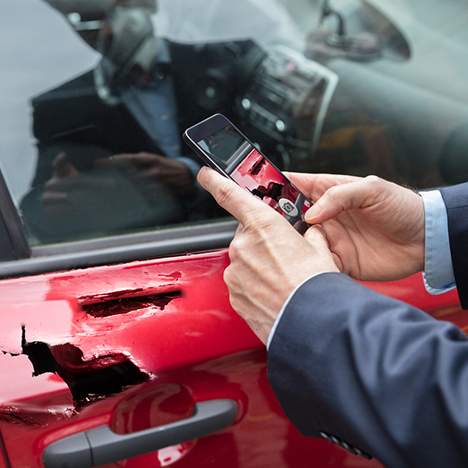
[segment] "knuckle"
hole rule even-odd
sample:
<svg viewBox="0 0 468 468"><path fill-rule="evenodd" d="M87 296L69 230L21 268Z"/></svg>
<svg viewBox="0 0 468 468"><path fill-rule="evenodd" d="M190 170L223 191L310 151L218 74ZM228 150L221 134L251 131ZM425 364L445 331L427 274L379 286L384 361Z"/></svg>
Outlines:
<svg viewBox="0 0 468 468"><path fill-rule="evenodd" d="M242 245L243 243L237 238L235 238L231 243L229 249L229 256L231 260L238 258L242 253Z"/></svg>
<svg viewBox="0 0 468 468"><path fill-rule="evenodd" d="M366 183L370 184L371 185L380 185L383 183L383 179L375 175L368 175L370 176L366 176L365 179Z"/></svg>
<svg viewBox="0 0 468 468"><path fill-rule="evenodd" d="M223 279L226 285L227 285L231 284L232 280L232 272L230 268L228 267L227 267L224 272L223 275Z"/></svg>
<svg viewBox="0 0 468 468"><path fill-rule="evenodd" d="M229 300L232 308L237 312L239 313L240 309L240 301L238 300L238 296L235 294L230 294L229 296Z"/></svg>
<svg viewBox="0 0 468 468"><path fill-rule="evenodd" d="M333 186L326 191L325 197L328 201L333 202L337 201L339 199L339 195L340 191L339 186Z"/></svg>
<svg viewBox="0 0 468 468"><path fill-rule="evenodd" d="M240 257L248 246L248 236L243 233L240 235L236 235L232 241L230 246L229 247L229 254L233 254L234 258Z"/></svg>
<svg viewBox="0 0 468 468"><path fill-rule="evenodd" d="M258 221L251 219L253 220L248 219L244 224L244 232L247 234L256 233L259 229Z"/></svg>
<svg viewBox="0 0 468 468"><path fill-rule="evenodd" d="M215 197L218 203L223 206L224 205L231 199L234 193L234 191L233 187L229 186L221 186L223 187L219 187L215 195Z"/></svg>
<svg viewBox="0 0 468 468"><path fill-rule="evenodd" d="M242 224L244 228L244 230L248 231L256 228L258 223L258 220L262 217L261 212L255 209L250 208L246 208L244 211L244 215Z"/></svg>

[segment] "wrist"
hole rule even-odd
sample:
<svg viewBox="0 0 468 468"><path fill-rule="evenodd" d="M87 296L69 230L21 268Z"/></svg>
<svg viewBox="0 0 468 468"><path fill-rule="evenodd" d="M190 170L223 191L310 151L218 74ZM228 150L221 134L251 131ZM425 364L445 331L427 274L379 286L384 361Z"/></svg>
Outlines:
<svg viewBox="0 0 468 468"><path fill-rule="evenodd" d="M264 342L268 350L276 330L284 314L284 313L290 302L295 295L303 286L314 278L318 277L329 272L322 271L324 272L313 273L298 284L290 291L287 297L283 302L275 319L272 326L269 331L267 339Z"/></svg>

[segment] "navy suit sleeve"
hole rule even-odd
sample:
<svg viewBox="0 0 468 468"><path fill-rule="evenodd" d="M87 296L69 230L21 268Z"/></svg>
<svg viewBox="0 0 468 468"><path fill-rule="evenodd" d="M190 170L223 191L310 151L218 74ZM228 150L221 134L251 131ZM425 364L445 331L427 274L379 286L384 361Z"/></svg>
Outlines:
<svg viewBox="0 0 468 468"><path fill-rule="evenodd" d="M313 278L299 289L289 303L279 323L269 349L268 368L270 382L289 419L306 435L332 434L332 439L361 449L391 467L468 467L468 339L458 328L448 323L438 321L419 310L371 291L339 273L329 273Z"/></svg>
<svg viewBox="0 0 468 468"><path fill-rule="evenodd" d="M458 291L463 308L468 309L468 183L458 185L442 189L441 193L447 209L450 246L454 273Z"/></svg>

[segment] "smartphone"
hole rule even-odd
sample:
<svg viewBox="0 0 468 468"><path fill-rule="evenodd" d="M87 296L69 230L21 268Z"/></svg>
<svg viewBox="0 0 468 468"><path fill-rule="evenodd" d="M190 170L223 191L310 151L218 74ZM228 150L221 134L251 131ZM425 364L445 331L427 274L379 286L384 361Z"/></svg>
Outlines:
<svg viewBox="0 0 468 468"><path fill-rule="evenodd" d="M308 227L304 220L304 214L313 205L300 190L292 184L274 164L231 122L224 115L217 114L191 127L184 132L184 139L206 165L211 167L249 191L278 212L301 233L305 232Z"/></svg>

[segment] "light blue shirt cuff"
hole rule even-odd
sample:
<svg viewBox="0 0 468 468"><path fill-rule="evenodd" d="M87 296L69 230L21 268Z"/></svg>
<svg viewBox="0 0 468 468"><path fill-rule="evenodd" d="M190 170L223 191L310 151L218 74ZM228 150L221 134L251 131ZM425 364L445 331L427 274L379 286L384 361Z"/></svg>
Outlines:
<svg viewBox="0 0 468 468"><path fill-rule="evenodd" d="M184 157L183 156L175 158L175 159L185 164L191 172L194 177L195 179L199 170L201 166L197 162L193 160L188 157Z"/></svg>
<svg viewBox="0 0 468 468"><path fill-rule="evenodd" d="M433 295L442 294L456 287L453 269L448 229L448 221L446 207L439 190L419 193L423 199L425 214L425 270L423 275L425 286L428 292Z"/></svg>
<svg viewBox="0 0 468 468"><path fill-rule="evenodd" d="M305 280L296 287L291 293L286 300L274 323L269 335L267 343L267 351L269 348L275 332L284 313L291 300L298 290L306 283L311 279L324 273L319 273L314 275L313 275Z"/></svg>

